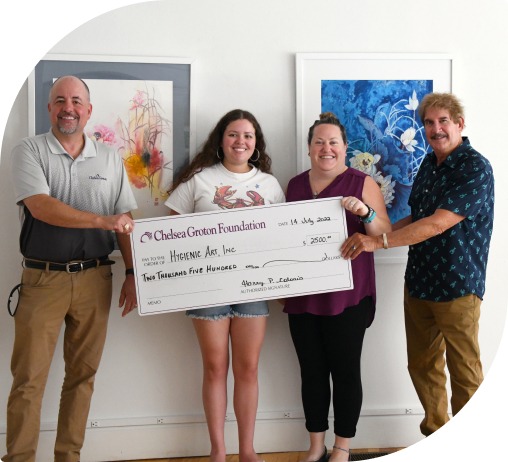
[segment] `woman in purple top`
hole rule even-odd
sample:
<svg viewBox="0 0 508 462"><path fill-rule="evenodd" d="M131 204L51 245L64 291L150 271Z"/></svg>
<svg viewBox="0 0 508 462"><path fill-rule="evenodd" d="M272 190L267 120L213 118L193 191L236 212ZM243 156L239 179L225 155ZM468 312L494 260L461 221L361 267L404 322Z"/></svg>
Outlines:
<svg viewBox="0 0 508 462"><path fill-rule="evenodd" d="M349 457L350 439L355 436L362 403L362 391L360 361L365 330L373 322L376 299L374 262L372 253L363 252L355 259L351 261L354 286L351 290L289 298L285 300L284 312L288 313L290 331L301 369L302 399L306 422L310 437L310 447L303 462L317 461L325 462L328 457L325 440L331 396L330 375L333 383L334 432L335 438L330 462L348 461ZM344 127L333 113L325 113L309 128L308 143L311 169L296 176L288 183L287 202L333 197L343 197L342 204L346 211L346 219L349 236L358 231L370 235L378 235L392 230L379 185L368 175L346 166L347 139Z"/></svg>

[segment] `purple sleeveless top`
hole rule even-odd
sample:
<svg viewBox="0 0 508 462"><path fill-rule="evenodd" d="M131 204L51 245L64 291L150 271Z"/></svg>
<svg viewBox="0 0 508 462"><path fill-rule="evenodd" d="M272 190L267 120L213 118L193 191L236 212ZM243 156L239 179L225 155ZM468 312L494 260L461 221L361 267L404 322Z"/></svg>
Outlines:
<svg viewBox="0 0 508 462"><path fill-rule="evenodd" d="M374 257L372 252L362 252L357 258L351 261L354 286L353 290L340 291L287 298L285 302L284 311L289 314L297 314L308 313L327 316L340 314L348 307L357 305L364 298L368 296L372 297L374 306L369 325L373 322L376 299ZM353 196L361 199L366 174L349 167L346 171L336 177L333 182L320 193L317 198L324 198L342 196ZM313 199L309 178L309 171L306 171L289 180L286 197L287 202L292 202ZM358 232L366 234L364 224L354 215L346 210L346 222L349 235Z"/></svg>

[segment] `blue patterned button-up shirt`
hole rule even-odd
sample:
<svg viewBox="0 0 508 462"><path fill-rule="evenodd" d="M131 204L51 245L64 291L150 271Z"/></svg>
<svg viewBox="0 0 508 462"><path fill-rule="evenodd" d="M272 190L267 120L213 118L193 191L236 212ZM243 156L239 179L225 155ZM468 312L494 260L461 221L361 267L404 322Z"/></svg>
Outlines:
<svg viewBox="0 0 508 462"><path fill-rule="evenodd" d="M488 160L472 148L467 137L463 137L463 143L458 147L438 166L435 154L431 153L426 156L415 179L409 201L413 222L431 215L438 209L445 209L466 218L441 234L409 247L408 260L405 276L405 282L412 297L439 302L452 300L471 293L484 298L486 269L493 223L494 201L494 180L492 168Z"/></svg>

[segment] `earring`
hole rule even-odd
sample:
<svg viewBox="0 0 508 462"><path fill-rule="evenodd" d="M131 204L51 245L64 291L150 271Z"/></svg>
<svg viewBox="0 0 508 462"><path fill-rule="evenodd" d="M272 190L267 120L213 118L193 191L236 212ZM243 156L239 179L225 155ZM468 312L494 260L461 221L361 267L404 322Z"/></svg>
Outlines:
<svg viewBox="0 0 508 462"><path fill-rule="evenodd" d="M252 162L256 162L258 161L260 157L260 153L258 149L256 147L255 151L257 151L257 157L258 158L254 159L251 157L249 160Z"/></svg>
<svg viewBox="0 0 508 462"><path fill-rule="evenodd" d="M222 157L221 159L219 152L219 146L216 151L216 155L219 160L222 161Z"/></svg>

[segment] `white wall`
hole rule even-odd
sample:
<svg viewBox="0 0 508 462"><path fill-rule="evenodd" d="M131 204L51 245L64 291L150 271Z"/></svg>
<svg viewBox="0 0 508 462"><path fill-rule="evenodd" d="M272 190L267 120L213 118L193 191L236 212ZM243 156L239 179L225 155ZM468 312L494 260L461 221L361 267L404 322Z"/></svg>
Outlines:
<svg viewBox="0 0 508 462"><path fill-rule="evenodd" d="M295 52L446 53L453 55L453 89L466 105L467 132L474 146L491 160L496 174L496 218L485 299L482 310L480 341L487 378L477 394L461 414L436 435L400 453L406 457L432 456L433 460L452 460L467 445L467 460L503 443L491 422L508 411L505 393L496 393L503 379L499 359L494 362L504 327L507 299L503 277L508 254L505 242L507 231L503 203L507 195L507 157L500 146L504 133L508 68L505 54L507 1L437 0L348 1L260 0L245 3L237 0L186 0L137 3L107 12L112 8L133 3L119 0L88 1L72 7L62 0L50 0L37 5L15 4L10 14L11 32L1 36L5 49L1 78L7 93L0 124L6 119L0 168L1 297L5 300L11 287L18 283L21 270L17 242L19 227L8 171L8 155L14 143L27 134L27 75L44 53L137 56L192 57L195 61L194 87L198 144L203 142L215 121L233 106L251 110L261 122L273 160L274 172L283 186L296 173ZM200 397L201 361L191 325L182 313L139 318L135 313L122 320L115 306L111 314L108 342L98 378L90 416L100 427L88 429L82 461L97 461L207 454L208 446ZM367 334L363 359L364 411L353 447L409 446L422 439L418 432L420 406L406 371L402 305L403 263L377 262L379 300L377 318ZM261 360L259 416L255 447L261 452L307 449L299 392L299 373L285 318L277 304L271 304L271 317ZM44 401L39 461L51 460L63 365L60 352L56 353ZM14 326L5 309L0 312L0 409L5 409L10 383L9 363ZM446 445L435 451L442 433L459 442L452 457L446 455ZM228 447L233 454L237 450L235 422L227 422ZM5 412L0 412L0 457L4 450ZM115 266L116 299L124 270L121 261ZM22 56L26 56L14 69L9 67ZM470 447L469 436L481 439ZM22 36L30 36L31 42L25 45ZM491 380L491 369L499 374Z"/></svg>

